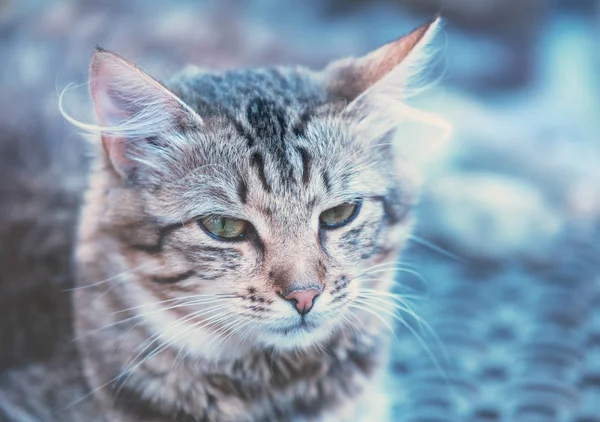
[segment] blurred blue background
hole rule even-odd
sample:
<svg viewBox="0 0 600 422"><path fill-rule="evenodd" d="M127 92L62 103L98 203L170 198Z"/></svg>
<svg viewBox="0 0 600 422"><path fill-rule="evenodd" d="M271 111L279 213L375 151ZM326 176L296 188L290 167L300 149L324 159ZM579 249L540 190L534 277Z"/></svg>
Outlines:
<svg viewBox="0 0 600 422"><path fill-rule="evenodd" d="M401 263L409 270L399 275L398 292L418 292L429 299L411 304L423 322L408 313L404 316L409 328L399 325L389 383L396 399L396 420L413 422L474 421L600 422L600 164L600 0L340 0L170 1L0 0L0 152L5 158L0 174L0 194L10 196L27 184L28 192L43 191L48 183L84 184L81 180L60 181L83 164L76 151L79 135L61 118L57 108L58 94L69 82L84 83L94 44L121 53L160 79L190 63L213 68L268 64L301 64L318 69L334 58L362 54L395 38L441 12L447 24L435 43L438 52L430 73L431 85L415 102L450 121L454 129L445 152L432 166L420 209L416 233ZM18 178L5 167L9 160L12 167L25 169ZM19 241L27 241L27 230Z"/></svg>

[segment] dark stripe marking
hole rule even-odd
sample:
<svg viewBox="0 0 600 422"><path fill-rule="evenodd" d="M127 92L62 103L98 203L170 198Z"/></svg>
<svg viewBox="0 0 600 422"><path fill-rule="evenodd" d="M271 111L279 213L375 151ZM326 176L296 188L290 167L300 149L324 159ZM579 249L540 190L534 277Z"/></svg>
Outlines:
<svg viewBox="0 0 600 422"><path fill-rule="evenodd" d="M310 175L312 160L310 153L304 148L298 147L297 149L301 157L302 162L303 172L302 180L305 185L309 184L310 179Z"/></svg>
<svg viewBox="0 0 600 422"><path fill-rule="evenodd" d="M299 119L294 125L292 129L293 134L297 137L305 137L306 130L308 123L311 119L311 115L309 109L307 109L303 111L304 112L300 115Z"/></svg>
<svg viewBox="0 0 600 422"><path fill-rule="evenodd" d="M381 201L382 203L386 219L390 225L395 225L405 220L411 209L411 205L402 200L402 196L400 190L397 188L388 189L386 196L374 196L373 199Z"/></svg>
<svg viewBox="0 0 600 422"><path fill-rule="evenodd" d="M278 110L274 111L276 117L279 125L281 148L282 146L282 151L285 152L285 138L287 131L287 121L285 117L284 111L280 109L276 109Z"/></svg>
<svg viewBox="0 0 600 422"><path fill-rule="evenodd" d="M329 175L326 169L322 173L322 178L324 186L328 194L329 193L331 192L331 183Z"/></svg>
<svg viewBox="0 0 600 422"><path fill-rule="evenodd" d="M287 155L287 147L285 138L287 130L286 110L273 101L260 97L256 97L249 101L246 111L246 116L249 124L254 130L257 141L260 141L265 147L266 151L272 154L281 172L281 180L283 184L293 183L293 170L290 165Z"/></svg>
<svg viewBox="0 0 600 422"><path fill-rule="evenodd" d="M263 214L264 214L268 217L272 217L273 215L273 208L270 206L268 206L262 209Z"/></svg>
<svg viewBox="0 0 600 422"><path fill-rule="evenodd" d="M254 145L255 141L254 137L243 125L243 124L233 118L231 118L233 124L236 130L239 135L240 136L246 140L248 148L250 148Z"/></svg>
<svg viewBox="0 0 600 422"><path fill-rule="evenodd" d="M246 110L246 116L249 124L254 130L257 137L267 140L279 137L282 143L285 135L287 125L283 109L279 107L273 102L259 97L257 97L250 100Z"/></svg>
<svg viewBox="0 0 600 422"><path fill-rule="evenodd" d="M190 270L183 273L172 276L163 277L155 276L151 278L153 282L161 284L173 284L186 280L196 274L193 270Z"/></svg>
<svg viewBox="0 0 600 422"><path fill-rule="evenodd" d="M333 298L330 303L334 303L344 299L348 297L348 293L346 292L344 292L339 295Z"/></svg>
<svg viewBox="0 0 600 422"><path fill-rule="evenodd" d="M350 230L343 234L340 239L344 244L350 245L355 247L359 245L359 241L368 224L366 222L361 225Z"/></svg>
<svg viewBox="0 0 600 422"><path fill-rule="evenodd" d="M247 204L248 187L244 180L240 178L238 183L237 192L240 200L242 204Z"/></svg>
<svg viewBox="0 0 600 422"><path fill-rule="evenodd" d="M263 156L258 152L254 152L251 157L251 165L257 169L258 176L260 180L265 191L269 193L271 192L271 187L268 182L266 178Z"/></svg>
<svg viewBox="0 0 600 422"><path fill-rule="evenodd" d="M130 248L142 251L148 253L158 253L162 251L165 238L170 234L179 229L185 227L180 223L174 223L174 224L167 226L159 228L159 238L156 244L151 245L139 244L134 244L130 245Z"/></svg>
<svg viewBox="0 0 600 422"><path fill-rule="evenodd" d="M325 234L323 229L320 229L318 233L318 238L320 246L324 253L328 256L330 255L326 246L325 238Z"/></svg>
<svg viewBox="0 0 600 422"><path fill-rule="evenodd" d="M258 253L260 262L264 261L265 253L265 246L264 244L258 235L259 234L254 234L251 238L251 242L254 247Z"/></svg>

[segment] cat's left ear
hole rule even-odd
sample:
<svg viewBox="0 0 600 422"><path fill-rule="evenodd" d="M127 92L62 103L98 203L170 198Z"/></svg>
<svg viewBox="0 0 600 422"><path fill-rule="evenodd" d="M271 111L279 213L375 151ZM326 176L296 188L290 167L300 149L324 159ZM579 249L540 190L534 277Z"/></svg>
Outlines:
<svg viewBox="0 0 600 422"><path fill-rule="evenodd" d="M364 56L357 58L347 58L333 62L327 66L323 73L325 86L330 95L335 98L343 98L350 103L368 94L380 93L400 100L403 94L403 89L413 74L417 73L427 60L426 48L441 26L441 20L438 16L435 20L421 26L408 34L375 50Z"/></svg>
<svg viewBox="0 0 600 422"><path fill-rule="evenodd" d="M158 141L163 148L173 147L172 143L177 137L171 135L180 133L183 129L203 124L201 118L175 94L132 63L115 53L97 47L90 66L90 90L96 115L100 125L103 147L115 171L126 180L139 173L141 168L158 162L153 156L161 152L160 148L155 148Z"/></svg>

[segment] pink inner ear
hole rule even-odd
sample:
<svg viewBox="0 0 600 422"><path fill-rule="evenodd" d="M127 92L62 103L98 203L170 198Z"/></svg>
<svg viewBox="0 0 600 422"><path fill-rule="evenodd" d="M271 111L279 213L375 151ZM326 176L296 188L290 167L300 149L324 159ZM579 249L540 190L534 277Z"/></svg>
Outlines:
<svg viewBox="0 0 600 422"><path fill-rule="evenodd" d="M374 51L357 61L357 65L362 73L362 78L365 90L377 82L404 60L413 49L422 36L412 33L384 46Z"/></svg>
<svg viewBox="0 0 600 422"><path fill-rule="evenodd" d="M339 60L329 65L325 71L327 88L334 94L345 98L350 101L354 100L382 79L393 70L402 65L405 60L410 60L413 53L420 49L422 45L426 43L430 35L434 33L440 20L436 20L420 27L408 34L360 58Z"/></svg>
<svg viewBox="0 0 600 422"><path fill-rule="evenodd" d="M173 130L175 125L184 122L202 124L200 117L167 88L130 62L118 55L98 48L92 59L90 67L90 90L96 115L101 127L103 147L115 170L122 176L130 176L136 168L142 164L129 157L138 156L143 160L142 155L148 151L144 149L143 139L164 134Z"/></svg>
<svg viewBox="0 0 600 422"><path fill-rule="evenodd" d="M141 139L147 136L149 131L159 132L164 129L181 109L175 96L159 83L146 74L130 62L115 54L102 50L95 53L90 66L90 90L97 118L101 125L110 128L102 134L102 141L104 149L114 168L120 175L125 177L130 176L138 163L130 159L132 149L136 149L136 144ZM122 126L138 113L144 113L146 118L137 122L135 128L128 124L127 133Z"/></svg>
<svg viewBox="0 0 600 422"><path fill-rule="evenodd" d="M119 108L113 98L111 98L111 89L105 85L96 91L94 98L96 114L102 125L107 126L117 126L132 117L132 112L124 108ZM102 86L106 82L99 80L98 83Z"/></svg>
<svg viewBox="0 0 600 422"><path fill-rule="evenodd" d="M135 162L128 158L126 149L128 138L120 137L113 137L106 135L102 135L102 141L103 147L114 168L122 177L126 178L130 176L135 166Z"/></svg>
<svg viewBox="0 0 600 422"><path fill-rule="evenodd" d="M103 126L116 127L132 117L133 112L124 101L118 101L116 97L118 90L127 88L127 80L135 78L135 68L123 60L106 52L99 52L94 55L90 69L90 88L95 110L99 123ZM102 134L102 145L115 170L123 177L127 178L135 167L135 163L127 157L127 138L123 136Z"/></svg>
<svg viewBox="0 0 600 422"><path fill-rule="evenodd" d="M105 126L117 126L133 116L131 105L136 102L136 97L142 97L145 90L141 89L139 70L132 64L117 56L107 52L97 52L93 57L90 69L91 94L97 116L101 124Z"/></svg>

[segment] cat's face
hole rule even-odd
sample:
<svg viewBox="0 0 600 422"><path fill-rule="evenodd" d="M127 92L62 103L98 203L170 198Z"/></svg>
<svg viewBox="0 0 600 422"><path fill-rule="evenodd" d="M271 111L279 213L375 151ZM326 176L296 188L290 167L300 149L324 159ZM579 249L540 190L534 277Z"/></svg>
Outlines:
<svg viewBox="0 0 600 422"><path fill-rule="evenodd" d="M306 346L327 338L333 330L345 324L360 326L360 309L368 306L363 301L377 291L387 291L394 272L392 268L409 226L409 208L414 193L411 181L398 175L388 145L376 146L365 144L352 129L352 122L338 118L330 110L306 116L302 132L285 129L282 138L270 141L256 137L251 146L227 119L220 119L186 134L186 147L174 152L173 167L165 166L149 187L138 185L130 189L152 218L145 217L139 230L129 228L121 239L135 258L134 266L146 265L142 285L154 302L182 297L181 303L198 303L172 310L173 315L186 318L192 311L202 314L173 332L178 334L204 319L207 330L223 337L237 328L248 335L246 341L282 348ZM160 251L150 253L134 245L151 245L153 232L161 226L169 226L168 233L160 240ZM154 321L158 330L169 331L162 312ZM118 201L119 213L127 213L127 201ZM288 112L285 120L291 128L295 120ZM272 116L265 112L262 117L271 121ZM137 210L127 217L136 220Z"/></svg>
<svg viewBox="0 0 600 422"><path fill-rule="evenodd" d="M360 329L362 317L387 308L376 299L389 290L394 274L394 263L408 233L410 210L417 186L415 165L395 146L402 138L400 117L393 112L400 100L387 92L404 75L400 63L426 34L424 27L360 60L336 62L320 75L301 69L274 69L212 74L189 71L170 82L169 90L114 54L99 50L92 63L92 91L103 134L107 175L110 187L100 199L103 223L116 241L133 276L119 287L130 307L144 310L144 320L165 340L200 353L231 342L279 349L302 348L321 343L339 328Z"/></svg>

